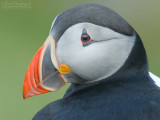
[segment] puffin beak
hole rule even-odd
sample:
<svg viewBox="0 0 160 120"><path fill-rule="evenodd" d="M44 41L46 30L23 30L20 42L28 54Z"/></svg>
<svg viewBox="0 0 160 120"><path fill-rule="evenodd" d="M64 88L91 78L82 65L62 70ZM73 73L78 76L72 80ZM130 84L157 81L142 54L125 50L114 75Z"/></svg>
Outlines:
<svg viewBox="0 0 160 120"><path fill-rule="evenodd" d="M59 88L65 85L66 81L62 78L61 74L66 74L70 72L70 68L67 65L63 64L59 65L56 56L56 48L55 41L52 36L48 36L47 40L45 42L37 52L33 58L26 73L24 81L23 90L23 98L25 99L33 96L42 94L57 90Z"/></svg>

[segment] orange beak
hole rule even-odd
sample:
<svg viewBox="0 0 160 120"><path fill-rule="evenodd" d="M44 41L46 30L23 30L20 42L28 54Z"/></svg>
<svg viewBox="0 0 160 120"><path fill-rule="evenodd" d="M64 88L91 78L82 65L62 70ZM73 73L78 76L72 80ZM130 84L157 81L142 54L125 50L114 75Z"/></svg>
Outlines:
<svg viewBox="0 0 160 120"><path fill-rule="evenodd" d="M55 49L55 40L52 38L54 37L49 36L46 41L38 51L33 58L26 73L23 88L23 98L25 99L33 96L42 94L57 90L59 88L63 86L66 82L62 77L61 74L68 73L70 72L70 68L66 65L58 65Z"/></svg>

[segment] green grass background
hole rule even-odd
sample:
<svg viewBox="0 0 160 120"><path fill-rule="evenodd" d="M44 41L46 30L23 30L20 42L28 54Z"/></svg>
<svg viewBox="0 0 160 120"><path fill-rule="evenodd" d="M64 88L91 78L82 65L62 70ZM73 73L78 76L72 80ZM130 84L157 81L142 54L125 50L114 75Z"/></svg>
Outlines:
<svg viewBox="0 0 160 120"><path fill-rule="evenodd" d="M31 8L24 8L26 7L18 8L5 7L1 4L5 1L9 1L10 2L19 0L0 0L0 120L29 120L43 107L49 103L62 97L64 93L69 85L68 85L57 91L23 100L22 93L23 82L25 73L32 58L38 49L43 43L48 35L52 21L54 20L55 16L69 8L73 7L73 6L85 3L97 3L102 4L111 8L117 12L131 24L139 34L141 37L145 46L148 55L150 66L150 71L160 76L160 63L159 65L160 57L160 50L159 46L160 42L160 0L31 0Z"/></svg>

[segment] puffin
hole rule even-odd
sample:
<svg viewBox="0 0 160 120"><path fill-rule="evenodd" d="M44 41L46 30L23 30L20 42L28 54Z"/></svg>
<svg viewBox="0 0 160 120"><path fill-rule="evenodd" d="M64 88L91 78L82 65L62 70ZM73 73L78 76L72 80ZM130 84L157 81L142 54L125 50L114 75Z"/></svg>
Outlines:
<svg viewBox="0 0 160 120"><path fill-rule="evenodd" d="M24 99L34 96L54 91L62 87L67 83L72 83L62 98L47 105L38 112L33 118L33 120L160 120L160 89L158 85L160 85L160 78L150 72L146 52L144 46L140 37L133 27L126 22L121 16L109 8L98 4L82 4L69 9L58 15L53 22L50 30L49 35L44 43L37 52L33 58L27 70L25 77L23 88L23 95Z"/></svg>

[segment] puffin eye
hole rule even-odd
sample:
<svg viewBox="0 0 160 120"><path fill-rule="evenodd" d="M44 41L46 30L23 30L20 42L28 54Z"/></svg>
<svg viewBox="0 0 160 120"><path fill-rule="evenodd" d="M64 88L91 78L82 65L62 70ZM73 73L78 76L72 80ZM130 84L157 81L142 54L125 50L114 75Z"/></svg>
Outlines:
<svg viewBox="0 0 160 120"><path fill-rule="evenodd" d="M84 42L88 42L90 40L90 36L88 35L82 35L81 40Z"/></svg>
<svg viewBox="0 0 160 120"><path fill-rule="evenodd" d="M82 32L81 39L81 40L83 47L87 46L92 43L93 43L93 42L91 38L87 33L86 29L84 28Z"/></svg>

